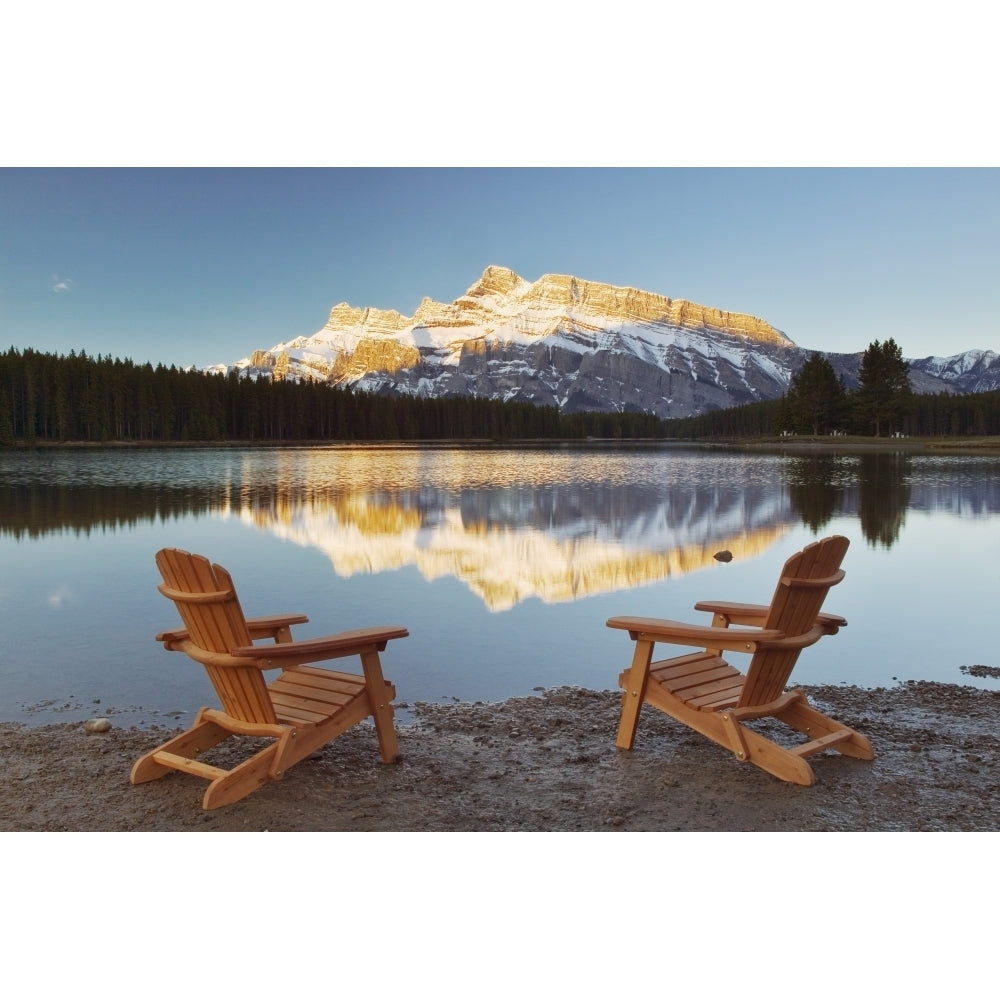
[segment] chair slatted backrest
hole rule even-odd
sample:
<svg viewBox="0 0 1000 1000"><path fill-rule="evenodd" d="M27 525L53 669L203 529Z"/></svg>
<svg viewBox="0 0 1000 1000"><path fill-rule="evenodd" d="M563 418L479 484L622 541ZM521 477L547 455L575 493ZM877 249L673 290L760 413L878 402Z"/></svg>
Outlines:
<svg viewBox="0 0 1000 1000"><path fill-rule="evenodd" d="M221 566L210 563L207 558L178 549L161 549L156 555L156 562L164 582L158 589L175 604L192 642L206 651L229 654L233 648L251 645L251 637L230 574ZM262 672L258 668L205 664L209 677L226 713L245 722L276 723L276 717Z"/></svg>
<svg viewBox="0 0 1000 1000"><path fill-rule="evenodd" d="M840 582L845 575L840 566L850 541L842 536L831 536L808 546L788 559L784 566L771 603L764 628L781 630L788 638L800 637L812 629L830 588ZM782 695L802 647L785 650L758 650L752 658L738 704L742 707L767 704Z"/></svg>

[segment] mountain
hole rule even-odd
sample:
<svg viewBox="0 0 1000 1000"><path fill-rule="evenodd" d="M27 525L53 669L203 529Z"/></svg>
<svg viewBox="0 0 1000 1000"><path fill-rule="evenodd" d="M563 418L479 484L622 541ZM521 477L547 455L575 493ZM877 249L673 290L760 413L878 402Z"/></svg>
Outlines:
<svg viewBox="0 0 1000 1000"><path fill-rule="evenodd" d="M545 275L531 283L505 267L490 266L467 292L449 304L424 298L413 317L372 307L355 308L343 301L333 308L326 326L311 337L301 337L254 353L235 364L212 369L275 379L320 380L381 394L435 397L467 395L555 406L565 413L595 410L650 413L666 420L783 396L794 374L811 354L762 319L627 287L614 286L563 275ZM989 351L971 351L950 357L910 361L912 384L916 392L977 392L1000 387L1000 357ZM825 354L849 387L856 384L862 354Z"/></svg>
<svg viewBox="0 0 1000 1000"><path fill-rule="evenodd" d="M931 357L910 361L911 378L915 391L940 391L935 389L918 389L918 379L922 376L932 380L935 384L946 383L949 392L974 393L1000 390L1000 354L986 350L970 350L950 357Z"/></svg>

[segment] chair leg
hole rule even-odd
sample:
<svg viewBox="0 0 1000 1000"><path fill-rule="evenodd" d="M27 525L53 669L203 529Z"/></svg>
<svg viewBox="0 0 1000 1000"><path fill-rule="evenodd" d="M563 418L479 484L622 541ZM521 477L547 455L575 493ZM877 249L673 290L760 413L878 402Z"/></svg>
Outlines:
<svg viewBox="0 0 1000 1000"><path fill-rule="evenodd" d="M806 735L815 740L829 735L843 734L844 738L832 744L828 747L846 756L859 759L870 760L874 759L874 751L870 740L862 734L820 712L810 704L804 693L799 692L799 697L785 709L774 715L791 728Z"/></svg>
<svg viewBox="0 0 1000 1000"><path fill-rule="evenodd" d="M379 656L376 649L361 654L361 658L369 701L382 758L385 763L393 763L399 758L399 745L393 722L394 714L391 698L394 692L384 679Z"/></svg>
<svg viewBox="0 0 1000 1000"><path fill-rule="evenodd" d="M805 760L742 724L727 713L719 713L723 728L729 746L740 760L746 760L781 780L810 787L816 782L813 770ZM715 739L721 745L728 745L721 739Z"/></svg>
<svg viewBox="0 0 1000 1000"><path fill-rule="evenodd" d="M620 675L619 684L623 689L621 714L616 743L619 748L629 750L633 748L638 724L640 711L645 694L654 643L642 640L637 640L630 669Z"/></svg>
<svg viewBox="0 0 1000 1000"><path fill-rule="evenodd" d="M226 740L231 734L216 723L209 721L202 721L202 714L205 710L201 709L192 727L141 757L134 763L130 776L130 783L137 784L157 779L176 769L160 763L154 759L157 753L166 752L187 758L192 758Z"/></svg>
<svg viewBox="0 0 1000 1000"><path fill-rule="evenodd" d="M271 773L278 750L278 742L273 742L253 756L210 783L203 796L202 807L205 811L234 803L260 788L270 780L276 780Z"/></svg>

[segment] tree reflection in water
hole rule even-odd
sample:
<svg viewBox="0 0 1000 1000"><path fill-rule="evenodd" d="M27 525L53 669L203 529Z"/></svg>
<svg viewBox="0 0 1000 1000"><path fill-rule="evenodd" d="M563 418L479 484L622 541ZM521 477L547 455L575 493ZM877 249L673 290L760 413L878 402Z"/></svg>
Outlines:
<svg viewBox="0 0 1000 1000"><path fill-rule="evenodd" d="M791 462L788 477L789 497L792 507L806 526L818 534L838 511L838 497L843 502L844 485L841 481L844 463L844 457L826 453L794 458Z"/></svg>
<svg viewBox="0 0 1000 1000"><path fill-rule="evenodd" d="M1000 516L1000 455L877 451L803 452L661 446L645 448L447 449L209 449L0 451L0 631L10 639L0 651L0 718L21 718L22 706L53 704L51 720L86 694L165 712L200 703L204 673L135 671L150 658L150 633L168 623L153 583L152 553L165 544L201 551L241 574L251 610L259 607L251 585L258 580L269 603L279 591L284 610L311 606L319 593L349 622L380 619L383 607L414 630L403 676L406 699L498 699L565 682L601 689L617 652L602 623L613 613L670 614L708 596L745 601L773 584L773 566L812 537L835 532L851 536L850 579L834 610L848 617L858 657L818 651L811 661L811 680L876 685L907 678L955 681L959 664L990 664L994 564L983 552ZM886 616L932 617L946 599L954 602L979 628L921 636L907 648L883 629ZM723 548L734 554L725 568L713 556Z"/></svg>
<svg viewBox="0 0 1000 1000"><path fill-rule="evenodd" d="M889 549L899 538L911 497L910 479L911 459L908 453L888 453L877 452L860 455L860 490L858 511L862 533L869 542Z"/></svg>
<svg viewBox="0 0 1000 1000"><path fill-rule="evenodd" d="M790 462L787 477L789 497L793 509L809 529L818 534L836 515L857 515L863 536L872 544L890 548L899 538L911 500L912 456L904 452L873 451L847 455L827 452L795 457Z"/></svg>

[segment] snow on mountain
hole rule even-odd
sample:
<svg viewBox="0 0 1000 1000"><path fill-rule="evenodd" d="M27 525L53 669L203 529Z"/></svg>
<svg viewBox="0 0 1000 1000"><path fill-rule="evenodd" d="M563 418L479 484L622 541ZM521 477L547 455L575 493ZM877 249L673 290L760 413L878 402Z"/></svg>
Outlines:
<svg viewBox="0 0 1000 1000"><path fill-rule="evenodd" d="M507 268L490 266L467 292L450 304L424 298L413 317L371 307L333 306L327 324L312 336L286 341L217 370L237 370L251 377L325 381L375 393L435 397L468 395L552 405L567 413L591 410L649 413L667 419L783 396L793 375L810 354L762 319L626 287L612 286L564 275L546 275L531 283ZM915 391L971 392L1000 387L1000 358L991 351L972 351L949 358L929 358L911 363ZM859 355L828 355L847 382L856 381Z"/></svg>
<svg viewBox="0 0 1000 1000"><path fill-rule="evenodd" d="M910 362L912 368L953 385L952 391L967 393L985 392L1000 389L1000 355L990 350L970 350L947 357L930 357Z"/></svg>

